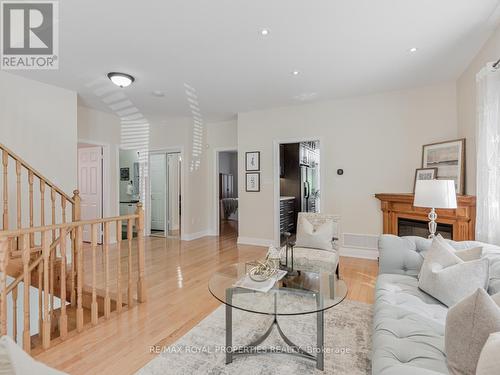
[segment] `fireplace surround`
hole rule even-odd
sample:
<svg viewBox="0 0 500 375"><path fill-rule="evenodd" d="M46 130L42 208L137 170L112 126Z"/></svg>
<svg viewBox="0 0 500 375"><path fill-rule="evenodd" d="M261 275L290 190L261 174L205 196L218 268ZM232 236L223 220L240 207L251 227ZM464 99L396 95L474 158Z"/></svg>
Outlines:
<svg viewBox="0 0 500 375"><path fill-rule="evenodd" d="M407 193L397 194L381 193L374 196L381 201L381 208L383 215L383 234L403 235L399 227L400 223L403 223L403 230L409 233L408 224L413 223L415 228L411 231L415 231L424 237L421 227L424 222L427 226L428 220L427 216L430 209L421 208L413 206L413 194ZM476 200L475 196L465 195L459 195L457 198L457 209L437 209L438 219L438 232L442 233L443 237L452 239L456 241L471 240L475 240L475 226Z"/></svg>

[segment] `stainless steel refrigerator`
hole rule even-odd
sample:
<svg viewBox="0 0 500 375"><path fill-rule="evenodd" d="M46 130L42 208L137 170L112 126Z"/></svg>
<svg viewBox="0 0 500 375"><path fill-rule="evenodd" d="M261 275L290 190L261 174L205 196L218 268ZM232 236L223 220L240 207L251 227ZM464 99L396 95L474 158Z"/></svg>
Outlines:
<svg viewBox="0 0 500 375"><path fill-rule="evenodd" d="M319 177L318 175L319 171L317 167L312 167L304 165L301 165L301 212L318 212L319 208Z"/></svg>

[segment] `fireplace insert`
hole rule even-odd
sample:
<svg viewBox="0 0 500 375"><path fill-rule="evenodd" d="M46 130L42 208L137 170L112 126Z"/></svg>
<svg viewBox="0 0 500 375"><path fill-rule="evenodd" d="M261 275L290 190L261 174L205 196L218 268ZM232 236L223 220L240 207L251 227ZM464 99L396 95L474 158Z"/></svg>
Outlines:
<svg viewBox="0 0 500 375"><path fill-rule="evenodd" d="M422 237L427 238L429 234L428 223L427 221L414 220L412 219L398 218L398 236L418 236ZM437 223L437 227L436 234L441 234L443 238L449 239L453 239L453 229L451 224Z"/></svg>

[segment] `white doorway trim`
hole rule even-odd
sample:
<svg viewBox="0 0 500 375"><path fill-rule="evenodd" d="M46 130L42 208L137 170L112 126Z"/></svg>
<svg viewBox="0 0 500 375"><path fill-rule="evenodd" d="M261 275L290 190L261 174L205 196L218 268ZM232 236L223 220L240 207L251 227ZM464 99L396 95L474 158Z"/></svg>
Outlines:
<svg viewBox="0 0 500 375"><path fill-rule="evenodd" d="M185 167L184 146L175 146L171 147L158 149L153 149L148 152L148 175L145 182L146 186L146 200L145 204L146 216L147 219L145 224L146 235L151 236L151 186L150 182L151 170L150 156L156 154L160 154L179 153L181 158L181 164L180 181L181 187L180 191L181 197L181 222L179 236L183 240L183 232L185 228L185 222L186 218L185 211L185 181L184 174ZM165 237L167 237L167 231L165 227ZM167 220L165 220L165 225L167 225Z"/></svg>
<svg viewBox="0 0 500 375"><path fill-rule="evenodd" d="M213 236L220 236L220 218L219 195L219 154L222 152L238 152L237 146L232 147L222 147L214 148L214 155L213 172L214 180L213 187L214 191L213 196L213 218L214 222L213 229ZM239 221L239 209L238 212L238 223Z"/></svg>
<svg viewBox="0 0 500 375"><path fill-rule="evenodd" d="M273 140L273 179L274 195L273 193L274 201L274 246L279 247L280 245L280 148L280 144L295 143L314 141L320 141L320 193L321 195L319 211L324 211L325 203L324 195L325 187L325 181L326 159L322 150L325 150L324 138L319 136L316 137L313 136L309 137L298 137L277 139Z"/></svg>

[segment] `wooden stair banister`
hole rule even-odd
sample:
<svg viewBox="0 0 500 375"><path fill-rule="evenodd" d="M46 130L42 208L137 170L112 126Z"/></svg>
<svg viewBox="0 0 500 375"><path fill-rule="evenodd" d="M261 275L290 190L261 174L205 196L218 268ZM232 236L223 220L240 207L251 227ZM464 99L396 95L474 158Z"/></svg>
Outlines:
<svg viewBox="0 0 500 375"><path fill-rule="evenodd" d="M72 198L8 148L0 144L3 184L1 189L2 197L2 225L0 233L0 335L13 333L14 340L22 341L23 349L29 353L32 349L45 350L73 335L81 332L88 326L93 326L133 306L135 300L139 303L146 301L144 231L144 210L140 202L134 214L114 217L89 220L81 220L81 202L78 190L74 190ZM126 227L128 259L123 265L127 267L127 272L122 271L122 224ZM90 246L83 243L83 229L87 226L91 227L92 239ZM7 301L12 299L13 322L7 322ZM100 225L104 226L104 240L102 246L97 243L97 232ZM114 226L117 233L117 246L111 246L110 231ZM38 327L30 325L30 316L38 313ZM104 259L104 267L97 260L99 245L103 248L101 255ZM132 271L133 256L137 264L137 272ZM87 252L91 257L90 267L85 260ZM128 294L124 305L121 289ZM12 169L15 175L9 180L9 173ZM71 209L71 221L67 221L69 213L67 209ZM133 251L133 244L137 240L136 252ZM86 274L91 276L90 282L85 278ZM39 304L33 304L32 299L37 299ZM29 308L38 305L38 311ZM97 282L104 278L104 285ZM116 251L116 259L110 255ZM59 298L61 302L59 307L56 302ZM28 186L22 187L26 180ZM97 278L99 271L103 275Z"/></svg>

